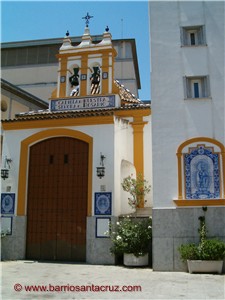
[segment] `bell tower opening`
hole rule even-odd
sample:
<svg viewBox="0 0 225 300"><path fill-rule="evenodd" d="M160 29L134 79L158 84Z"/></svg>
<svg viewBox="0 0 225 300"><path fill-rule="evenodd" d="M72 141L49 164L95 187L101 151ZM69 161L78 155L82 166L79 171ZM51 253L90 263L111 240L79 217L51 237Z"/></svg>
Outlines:
<svg viewBox="0 0 225 300"><path fill-rule="evenodd" d="M80 83L79 76L80 78L79 71L79 67L77 66L73 68L73 76L72 74L69 78L69 80L71 87L70 87L71 89L70 96L78 96L79 94Z"/></svg>
<svg viewBox="0 0 225 300"><path fill-rule="evenodd" d="M100 94L101 92L101 70L99 65L97 64L95 64L91 69L91 74L90 78L91 84L91 88L90 92L92 95L95 94Z"/></svg>

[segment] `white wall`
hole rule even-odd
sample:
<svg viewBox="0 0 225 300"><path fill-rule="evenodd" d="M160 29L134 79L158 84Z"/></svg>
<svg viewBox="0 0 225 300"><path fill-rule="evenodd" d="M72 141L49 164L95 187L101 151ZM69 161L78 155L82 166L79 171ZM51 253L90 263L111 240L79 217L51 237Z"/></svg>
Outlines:
<svg viewBox="0 0 225 300"><path fill-rule="evenodd" d="M129 120L125 120L120 118L115 118L115 124L106 124L87 126L77 126L63 127L66 128L82 132L92 137L93 137L93 163L92 184L93 216L94 214L94 193L103 191L112 193L112 215L118 216L118 215L131 212L124 195L121 197L122 190L121 183L123 179L122 166L121 168L122 161L128 161L132 167L133 165L133 130L132 125L129 124ZM50 129L52 128L37 129L15 130L9 130L4 132L4 139L3 158L6 155L13 160L9 178L2 185L2 192L6 192L7 187L8 185L12 186L11 192L16 193L16 200L17 202L18 188L19 165L20 157L20 149L21 141L36 133ZM106 157L104 161L105 171L105 176L100 179L96 174L96 167L100 166L100 155L102 154ZM149 168L150 146L148 140L145 151L148 155L145 166L146 174L149 174ZM146 127L145 135L149 136L149 128ZM133 166L131 169L135 175L135 169ZM149 177L145 179L149 181ZM126 174L127 176L131 174Z"/></svg>
<svg viewBox="0 0 225 300"><path fill-rule="evenodd" d="M135 178L136 172L134 165L133 140L133 129L131 125L121 120L117 120L115 127L115 171L114 175L115 181L115 215L126 214L134 212L128 204L128 198L129 194L123 191L121 187L121 184L124 178L132 174L133 174ZM151 116L143 118L149 123L144 126L144 177L152 187L152 174L151 151ZM147 202L145 204L146 207L152 206L152 201L151 192L146 197Z"/></svg>
<svg viewBox="0 0 225 300"><path fill-rule="evenodd" d="M114 175L115 187L114 192L115 196L114 201L115 199L115 205L114 210L116 216L122 214L131 212L127 204L127 200L122 192L121 184L123 179L122 176L122 161L126 160L133 166L133 131L132 126L128 124L128 120L126 121L121 119L117 119L115 123L115 133L114 137L115 141L114 148L114 171L115 169Z"/></svg>
<svg viewBox="0 0 225 300"><path fill-rule="evenodd" d="M224 133L224 114L224 20L224 2L182 2L150 2L150 11L151 49L151 60L152 72L151 76L152 94L152 127L153 149L153 172L154 176L153 181L154 186L153 197L154 207L169 207L173 206L172 199L177 198L177 167L176 150L181 143L190 138L202 136L216 139L223 143L225 142ZM207 99L191 100L184 100L183 76L188 76L199 75L210 75L210 80L211 98ZM205 25L207 46L195 47L181 47L180 36L180 26Z"/></svg>
<svg viewBox="0 0 225 300"><path fill-rule="evenodd" d="M56 87L58 68L58 64L54 64L50 65L44 65L28 66L24 67L24 66L9 68L2 68L1 70L2 74L2 78L30 93L43 100L47 102L50 97L52 92Z"/></svg>
<svg viewBox="0 0 225 300"><path fill-rule="evenodd" d="M152 168L152 135L151 137L152 129L152 119L151 115L149 116L144 118L144 121L146 121L149 123L144 126L144 178L146 179L148 183L151 187L151 189L150 193L145 196L146 203L145 204L146 207L152 207L153 205L152 197L153 189L153 184L152 179L153 181Z"/></svg>
<svg viewBox="0 0 225 300"><path fill-rule="evenodd" d="M94 126L88 126L66 127L64 128L80 131L92 137L93 137L93 166L92 183L93 191L92 195L94 204L94 193L96 192L100 192L101 188L101 185L105 185L106 192L113 192L114 181L113 178L113 168L112 168L114 161L114 141L113 137L114 133L114 125L96 125ZM10 130L4 132L3 158L6 156L12 159L11 170L10 169L9 179L2 182L2 192L6 192L7 186L12 186L11 192L16 193L16 201L17 201L18 189L19 170L20 152L20 147L21 141L32 135L41 131L43 131L39 129L28 129L24 130ZM106 175L101 179L98 178L96 174L96 167L99 166L100 160L100 152L106 157L105 163L106 171ZM47 130L51 128L45 128L42 130Z"/></svg>

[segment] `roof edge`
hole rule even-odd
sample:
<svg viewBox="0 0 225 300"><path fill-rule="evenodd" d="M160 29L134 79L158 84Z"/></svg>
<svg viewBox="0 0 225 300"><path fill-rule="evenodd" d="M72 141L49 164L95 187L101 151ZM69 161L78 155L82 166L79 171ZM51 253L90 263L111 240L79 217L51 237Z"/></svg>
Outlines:
<svg viewBox="0 0 225 300"><path fill-rule="evenodd" d="M1 79L1 89L4 89L28 101L33 103L34 104L41 106L43 108L47 109L48 107L48 103L41 99L35 96L11 83L2 78Z"/></svg>

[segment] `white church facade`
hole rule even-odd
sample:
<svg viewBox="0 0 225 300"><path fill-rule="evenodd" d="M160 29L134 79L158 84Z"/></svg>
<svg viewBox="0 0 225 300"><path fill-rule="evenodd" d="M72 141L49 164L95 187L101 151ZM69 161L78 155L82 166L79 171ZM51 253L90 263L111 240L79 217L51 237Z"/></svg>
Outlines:
<svg viewBox="0 0 225 300"><path fill-rule="evenodd" d="M67 33L58 54L57 79L49 101L49 109L17 114L15 118L1 122L4 129L2 159L8 170L8 177L2 180L2 218L6 227L10 225L11 232L4 241L5 259L37 259L83 261L95 264L115 264L115 259L110 253L110 239L104 234L107 230L109 221L115 222L119 216L131 212L127 202L127 195L122 191L121 182L128 175L141 173L153 188L142 211L149 216L152 207L153 229L152 249L153 271L186 271L186 264L180 260L178 248L182 243L198 241L199 216L203 214L202 207L207 207L206 222L209 237L216 237L225 241L225 98L224 77L225 29L224 2L214 1L176 1L172 2L149 1L151 56L151 106L141 101L115 79L115 58L117 54L113 46L110 31L106 29L100 41L94 44L87 26L80 42L74 46ZM10 77L10 70L5 70L5 74Z"/></svg>
<svg viewBox="0 0 225 300"><path fill-rule="evenodd" d="M114 64L116 52L112 44L111 35L108 28L103 34L102 39L99 43L92 43L89 27L86 27L80 45L72 45L69 35L65 36L58 55L57 87L52 93L47 110L31 111L17 114L15 118L3 121L3 150L2 157L8 171L2 181L2 223L5 228L9 227L10 233L3 241L3 259L20 259L82 261L95 264L113 264L115 259L110 253L110 239L104 234L109 228L109 221L113 222L122 214L131 213L126 196L120 184L126 176L140 173L150 182L150 158L151 110L149 104L144 104L114 78ZM146 206L151 207L150 195Z"/></svg>

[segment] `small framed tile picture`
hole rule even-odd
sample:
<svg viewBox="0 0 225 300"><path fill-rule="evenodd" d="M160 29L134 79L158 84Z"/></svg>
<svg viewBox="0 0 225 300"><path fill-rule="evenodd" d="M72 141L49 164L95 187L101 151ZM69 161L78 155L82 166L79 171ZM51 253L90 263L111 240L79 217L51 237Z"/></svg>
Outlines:
<svg viewBox="0 0 225 300"><path fill-rule="evenodd" d="M97 192L99 193L95 193L95 215L111 215L112 197L112 193L110 192Z"/></svg>
<svg viewBox="0 0 225 300"><path fill-rule="evenodd" d="M96 238L109 238L109 225L111 221L111 218L109 217L97 217L96 220Z"/></svg>
<svg viewBox="0 0 225 300"><path fill-rule="evenodd" d="M2 193L1 196L1 214L5 215L6 214L14 214L15 204L15 193Z"/></svg>

